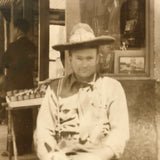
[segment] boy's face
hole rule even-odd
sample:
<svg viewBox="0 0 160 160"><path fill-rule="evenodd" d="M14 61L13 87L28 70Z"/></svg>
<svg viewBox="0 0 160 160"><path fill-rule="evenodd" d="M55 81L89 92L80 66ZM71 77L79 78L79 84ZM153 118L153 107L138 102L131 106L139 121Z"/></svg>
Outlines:
<svg viewBox="0 0 160 160"><path fill-rule="evenodd" d="M81 80L87 81L96 71L96 69L98 62L98 58L97 49L95 48L91 48L87 49L80 49L72 50L71 52L70 59L72 68L74 73L75 73L76 77L80 79Z"/></svg>

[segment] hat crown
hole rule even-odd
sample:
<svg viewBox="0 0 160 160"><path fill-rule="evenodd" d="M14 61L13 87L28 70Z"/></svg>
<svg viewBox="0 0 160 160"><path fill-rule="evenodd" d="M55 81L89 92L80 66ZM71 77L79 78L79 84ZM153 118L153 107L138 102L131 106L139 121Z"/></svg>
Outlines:
<svg viewBox="0 0 160 160"><path fill-rule="evenodd" d="M54 45L52 48L59 51L70 50L77 48L90 48L95 47L93 48L100 46L100 45L109 44L113 43L115 40L116 39L110 36L103 36L95 37L94 33L92 29L88 24L82 23L78 23L73 27L71 32L70 35L69 42L61 44Z"/></svg>
<svg viewBox="0 0 160 160"><path fill-rule="evenodd" d="M93 31L89 25L88 24L80 23L76 25L75 25L72 30L70 36L69 42L73 43L85 41L91 40L95 38L94 32Z"/></svg>

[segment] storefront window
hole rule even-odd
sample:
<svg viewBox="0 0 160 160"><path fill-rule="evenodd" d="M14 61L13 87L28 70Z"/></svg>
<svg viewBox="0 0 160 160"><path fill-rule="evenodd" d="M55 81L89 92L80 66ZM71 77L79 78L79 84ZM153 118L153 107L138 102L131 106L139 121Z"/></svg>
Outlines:
<svg viewBox="0 0 160 160"><path fill-rule="evenodd" d="M66 42L66 35L65 18L65 0L50 0L49 3L49 40L49 77L50 79L54 79L60 77L62 77L64 73L64 70L62 62L62 57L58 51L52 49L52 46L59 43L63 43Z"/></svg>
<svg viewBox="0 0 160 160"><path fill-rule="evenodd" d="M65 0L50 0L50 1L49 5L50 9L65 9Z"/></svg>
<svg viewBox="0 0 160 160"><path fill-rule="evenodd" d="M99 50L100 54L99 73L119 75L143 76L147 75L148 61L147 57L146 38L146 0L80 0L80 10L81 22L88 23L92 27L94 31L96 36L109 35L113 36L116 40L114 45L108 46L100 46ZM115 48L115 52L113 51Z"/></svg>
<svg viewBox="0 0 160 160"><path fill-rule="evenodd" d="M52 46L59 43L64 43L66 41L65 34L66 36L65 26L57 25L50 25L49 28L49 78L53 79L56 78L63 76L64 72L63 66L61 60L60 56L60 52L57 51L52 49Z"/></svg>
<svg viewBox="0 0 160 160"><path fill-rule="evenodd" d="M145 1L143 0L127 0L127 1L123 3L120 12L120 26L121 40L122 44L123 42L126 43L127 47L132 48L140 48L145 46Z"/></svg>

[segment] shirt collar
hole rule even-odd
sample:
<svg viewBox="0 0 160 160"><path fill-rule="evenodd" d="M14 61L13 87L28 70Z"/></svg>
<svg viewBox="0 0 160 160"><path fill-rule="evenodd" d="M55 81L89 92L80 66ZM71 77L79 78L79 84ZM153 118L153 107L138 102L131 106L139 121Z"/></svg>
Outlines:
<svg viewBox="0 0 160 160"><path fill-rule="evenodd" d="M83 87L81 88L86 87L88 86L91 87L92 90L94 84L97 79L98 75L97 77L97 73L96 72L93 76L93 80L89 82L86 82L80 81L76 78L75 74L71 74L70 81L70 87L71 89L76 86L80 87L78 88Z"/></svg>
<svg viewBox="0 0 160 160"><path fill-rule="evenodd" d="M61 91L60 95L62 98L71 96L79 91L80 87L81 88L89 87L93 92L95 81L98 79L99 75L100 74L95 73L93 77L94 77L92 81L88 83L84 82L80 82L75 76L73 73L65 77L64 78L62 83L63 83L62 91Z"/></svg>

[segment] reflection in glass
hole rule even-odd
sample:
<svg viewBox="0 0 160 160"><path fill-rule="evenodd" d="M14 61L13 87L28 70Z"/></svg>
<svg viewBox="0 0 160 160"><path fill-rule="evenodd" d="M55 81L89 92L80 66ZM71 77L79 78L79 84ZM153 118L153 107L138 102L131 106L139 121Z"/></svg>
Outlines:
<svg viewBox="0 0 160 160"><path fill-rule="evenodd" d="M113 36L116 40L114 46L110 47L112 48L112 47L117 50L122 50L124 51L128 49L138 49L145 48L145 6L146 8L145 0L80 0L80 8L81 22L89 24L92 28L93 29L96 36L105 35L109 35ZM114 67L113 69L114 63L114 55L113 51L109 51L107 45L105 46L100 47L99 51L101 56L100 58L99 67L99 71L102 73L113 73Z"/></svg>
<svg viewBox="0 0 160 160"><path fill-rule="evenodd" d="M49 42L49 60L50 58L49 67L49 78L54 78L61 77L61 74L62 76L64 71L63 67L60 57L60 53L57 51L52 49L52 46L56 44L63 43L66 41L66 30L65 26L57 25L50 25L49 28L50 29L49 32L49 37L50 35Z"/></svg>
<svg viewBox="0 0 160 160"><path fill-rule="evenodd" d="M65 9L65 0L50 0L49 3L49 8L52 9Z"/></svg>
<svg viewBox="0 0 160 160"><path fill-rule="evenodd" d="M102 73L113 73L114 69L114 49L112 45L103 45L99 47L99 53L100 57L99 58L99 72Z"/></svg>
<svg viewBox="0 0 160 160"><path fill-rule="evenodd" d="M115 46L118 50L124 41L128 47L137 48L144 47L145 41L145 0L80 0L81 22L88 23L93 29L96 35L96 36L103 35L111 35L115 37L116 39L116 44Z"/></svg>
<svg viewBox="0 0 160 160"><path fill-rule="evenodd" d="M121 31L121 42L125 42L129 48L139 48L144 47L145 43L145 0L126 0L128 1L124 2L121 8L121 15L120 19L121 23L120 27Z"/></svg>

